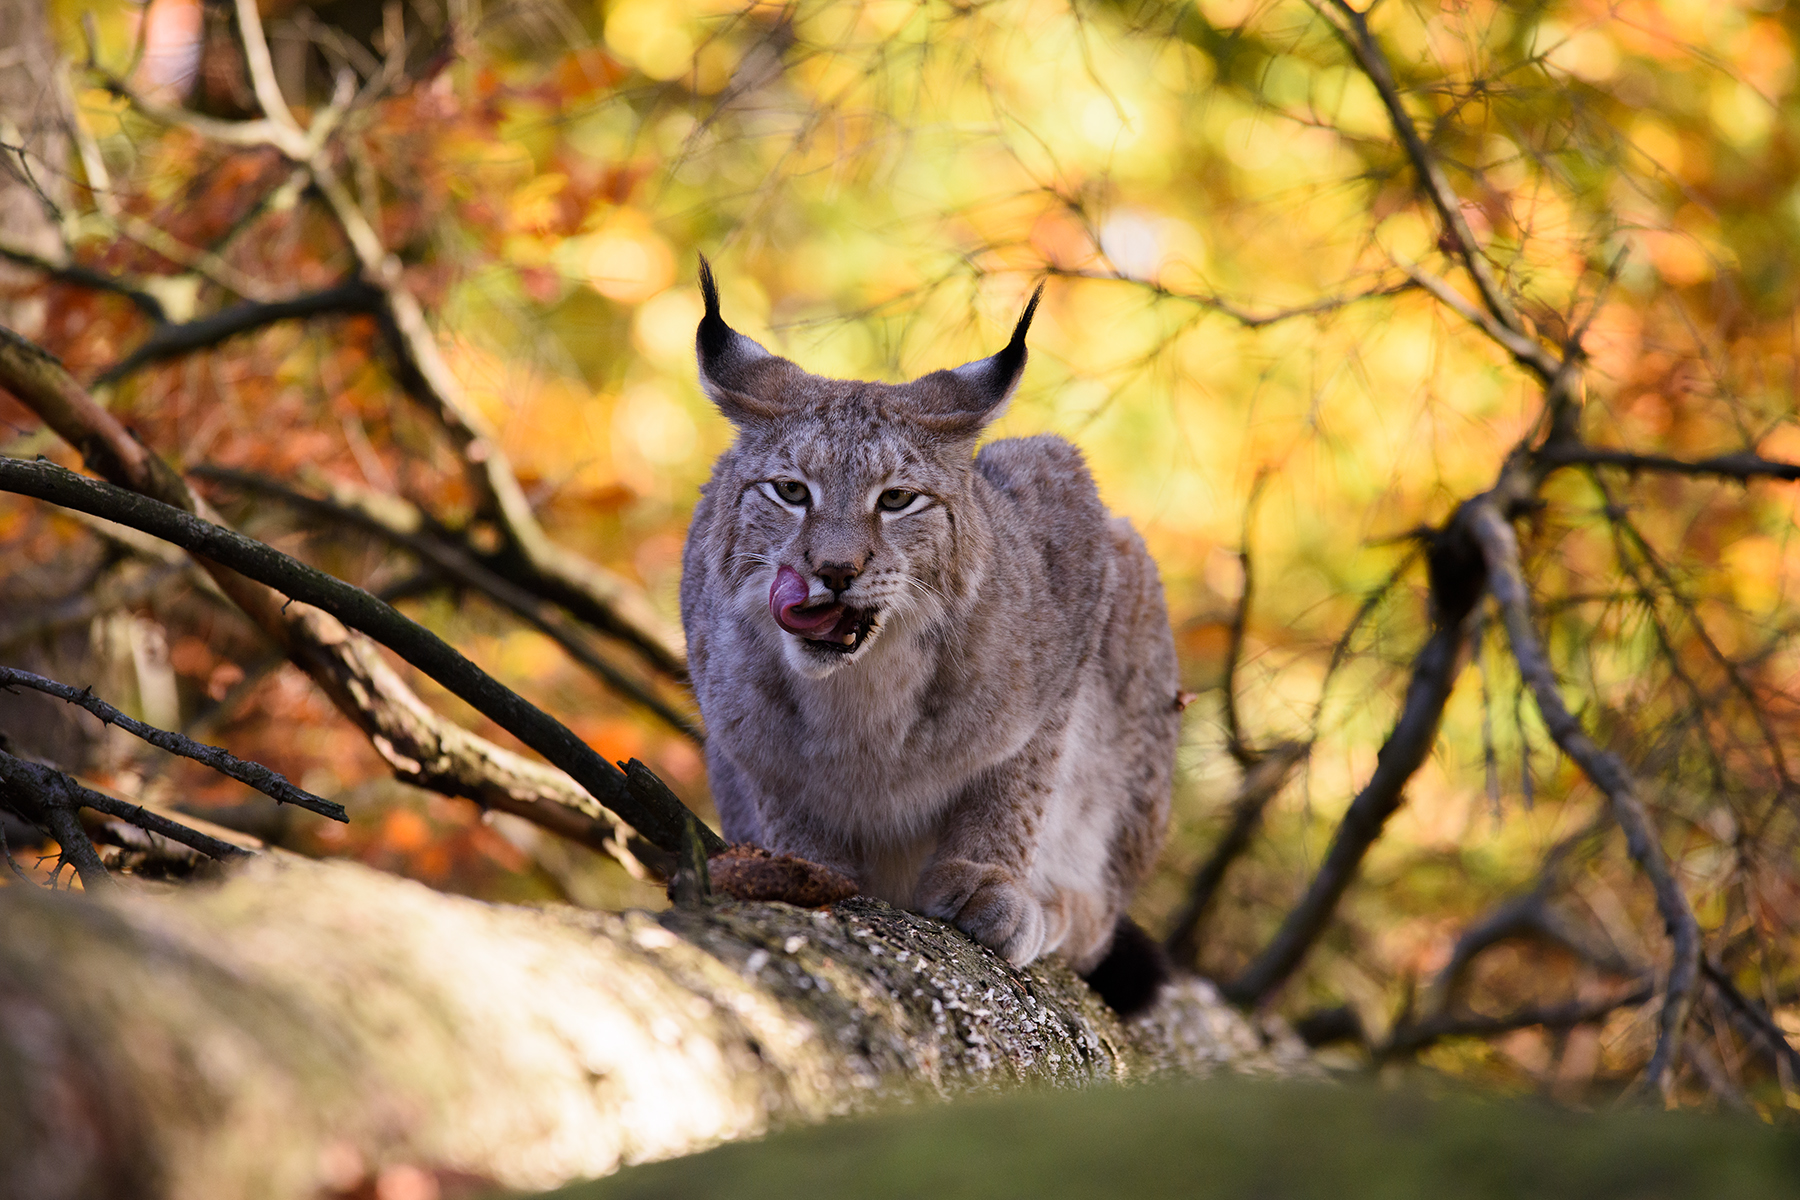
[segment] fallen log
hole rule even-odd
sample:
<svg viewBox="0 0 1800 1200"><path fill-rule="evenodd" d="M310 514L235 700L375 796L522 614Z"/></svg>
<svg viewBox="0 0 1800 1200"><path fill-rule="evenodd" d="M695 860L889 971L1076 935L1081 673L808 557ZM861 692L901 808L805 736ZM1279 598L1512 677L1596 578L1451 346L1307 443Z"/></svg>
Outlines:
<svg viewBox="0 0 1800 1200"><path fill-rule="evenodd" d="M223 883L95 898L14 884L0 889L0 1180L34 1200L86 1197L306 1197L354 1191L396 1168L534 1190L882 1104L1036 1085L1063 1088L1228 1070L1286 1075L1317 1072L1290 1032L1255 1027L1197 979L1178 983L1154 1010L1123 1026L1058 959L1019 972L945 925L859 897L823 910L713 899L656 913L610 914L481 904L345 862L319 863L283 857L236 868Z"/></svg>

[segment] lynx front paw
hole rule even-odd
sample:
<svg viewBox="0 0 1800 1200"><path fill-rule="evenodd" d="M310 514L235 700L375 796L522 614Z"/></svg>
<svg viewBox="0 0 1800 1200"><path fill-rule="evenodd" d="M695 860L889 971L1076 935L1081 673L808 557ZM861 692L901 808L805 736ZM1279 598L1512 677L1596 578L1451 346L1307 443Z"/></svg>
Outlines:
<svg viewBox="0 0 1800 1200"><path fill-rule="evenodd" d="M935 863L921 877L915 893L915 906L925 914L951 922L970 937L997 952L1015 966L1024 967L1036 958L1044 945L1046 926L1041 904L1006 870L997 866L958 859Z"/></svg>

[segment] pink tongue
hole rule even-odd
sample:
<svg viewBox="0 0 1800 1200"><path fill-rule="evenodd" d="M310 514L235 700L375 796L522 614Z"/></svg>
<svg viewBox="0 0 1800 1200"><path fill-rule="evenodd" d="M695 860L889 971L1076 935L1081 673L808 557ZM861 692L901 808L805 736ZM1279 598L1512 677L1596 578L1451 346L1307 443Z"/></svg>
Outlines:
<svg viewBox="0 0 1800 1200"><path fill-rule="evenodd" d="M826 632L836 625L844 611L843 605L825 604L809 610L804 608L809 592L806 582L793 568L783 565L779 570L770 591L769 604L772 616L785 631L802 636L815 636Z"/></svg>

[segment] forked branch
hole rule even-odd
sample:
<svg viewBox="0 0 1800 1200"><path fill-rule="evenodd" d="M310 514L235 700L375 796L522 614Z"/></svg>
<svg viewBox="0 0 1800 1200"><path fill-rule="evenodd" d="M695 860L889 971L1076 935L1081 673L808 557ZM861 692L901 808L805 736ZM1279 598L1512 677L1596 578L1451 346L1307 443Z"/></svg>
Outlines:
<svg viewBox="0 0 1800 1200"><path fill-rule="evenodd" d="M373 643L317 609L292 601L221 566L200 561L223 592L361 728L400 780L516 815L595 850L618 857L631 870L660 869L670 856L645 841L566 775L474 735L434 713L387 663ZM198 507L186 484L77 384L50 354L0 327L0 384L81 452L88 465L117 484L187 511Z"/></svg>
<svg viewBox="0 0 1800 1200"><path fill-rule="evenodd" d="M1489 588L1501 608L1519 670L1555 743L1607 798L1613 817L1625 834L1628 851L1650 881L1671 943L1672 956L1661 1013L1658 1041L1644 1077L1645 1086L1667 1095L1672 1088L1687 1021L1698 988L1701 953L1699 928L1693 911L1675 878L1654 827L1636 791L1632 775L1618 759L1595 744L1568 709L1534 626L1515 533L1492 499L1485 496L1471 503L1470 529L1481 546L1488 569Z"/></svg>
<svg viewBox="0 0 1800 1200"><path fill-rule="evenodd" d="M565 726L501 684L431 632L405 618L379 599L260 543L191 514L115 486L83 477L51 463L0 458L0 488L125 524L174 543L196 555L316 607L387 646L569 774L607 808L620 814L652 843L673 854L679 850L690 813L654 776L632 777L600 757ZM709 851L724 850L724 842L703 828Z"/></svg>
<svg viewBox="0 0 1800 1200"><path fill-rule="evenodd" d="M93 695L89 689L80 689L21 670L0 666L0 689L29 688L82 707L107 725L115 725L158 748L202 763L265 794L279 803L290 803L343 823L349 819L343 807L294 785L286 777L262 765L237 758L221 748L205 745L177 732L163 730L134 719Z"/></svg>
<svg viewBox="0 0 1800 1200"><path fill-rule="evenodd" d="M1378 754L1375 770L1342 818L1325 857L1305 895L1290 912L1266 949L1236 978L1221 987L1227 998L1241 1005L1259 1004L1287 981L1325 929L1366 854L1404 798L1404 787L1434 746L1444 709L1462 665L1473 610L1459 596L1449 598L1439 595L1440 572L1433 572L1435 629L1415 660L1400 715ZM1456 538L1456 521L1441 537Z"/></svg>

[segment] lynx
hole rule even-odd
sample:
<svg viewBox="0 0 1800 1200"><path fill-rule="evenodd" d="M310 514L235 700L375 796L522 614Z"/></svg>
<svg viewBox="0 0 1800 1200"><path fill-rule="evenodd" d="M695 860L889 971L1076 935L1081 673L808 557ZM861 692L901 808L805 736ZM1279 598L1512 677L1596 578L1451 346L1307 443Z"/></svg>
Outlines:
<svg viewBox="0 0 1800 1200"><path fill-rule="evenodd" d="M692 679L707 731L710 781L726 837L830 866L853 878L864 893L948 921L1020 967L1053 950L1092 977L1115 945L1144 939L1121 915L1163 840L1179 727L1176 662L1157 569L1127 521L1108 516L1078 449L1053 435L993 441L974 454L976 439L1013 393L1026 363L1025 338L1042 291L1032 297L1005 348L994 356L897 385L817 377L733 330L722 319L713 274L701 261L705 313L696 333L700 381L737 434L703 489L685 546L681 598Z"/></svg>

